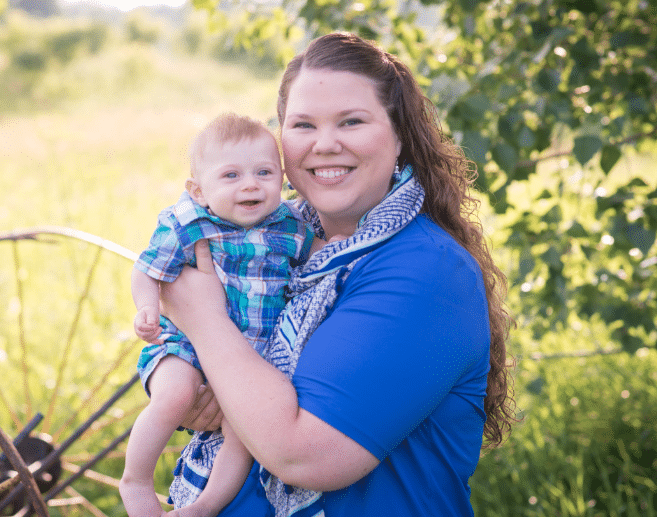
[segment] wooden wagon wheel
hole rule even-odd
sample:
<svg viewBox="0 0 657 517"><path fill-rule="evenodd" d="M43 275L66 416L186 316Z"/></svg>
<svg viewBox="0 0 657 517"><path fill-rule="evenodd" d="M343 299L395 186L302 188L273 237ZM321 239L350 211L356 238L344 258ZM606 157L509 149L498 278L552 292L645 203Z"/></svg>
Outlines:
<svg viewBox="0 0 657 517"><path fill-rule="evenodd" d="M125 514L117 489L123 466L125 443L134 420L147 401L142 389L130 389L139 382L134 368L141 344L131 333L133 309L129 291L130 269L137 255L114 243L90 234L63 227L38 227L0 235L0 262L6 270L0 269L0 296L7 301L7 309L0 318L0 404L7 411L0 411L0 446L4 454L0 459L0 515L93 515L97 517ZM178 454L187 437L178 432L158 465L156 487L163 492Z"/></svg>

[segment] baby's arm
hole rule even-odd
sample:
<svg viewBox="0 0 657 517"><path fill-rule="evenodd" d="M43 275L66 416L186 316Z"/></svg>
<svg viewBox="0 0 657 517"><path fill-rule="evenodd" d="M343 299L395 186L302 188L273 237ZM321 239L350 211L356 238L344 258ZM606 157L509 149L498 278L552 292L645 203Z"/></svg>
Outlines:
<svg viewBox="0 0 657 517"><path fill-rule="evenodd" d="M141 339L147 342L160 344L163 342L157 339L161 332L159 321L160 312L159 309L159 282L135 268L133 268L131 279L131 286L133 299L137 309L137 313L134 320L134 328L137 335Z"/></svg>
<svg viewBox="0 0 657 517"><path fill-rule="evenodd" d="M233 500L243 486L252 466L253 458L235 434L224 417L221 428L225 440L216 455L208 481L203 491L196 501L190 505L169 513L170 517L214 517Z"/></svg>

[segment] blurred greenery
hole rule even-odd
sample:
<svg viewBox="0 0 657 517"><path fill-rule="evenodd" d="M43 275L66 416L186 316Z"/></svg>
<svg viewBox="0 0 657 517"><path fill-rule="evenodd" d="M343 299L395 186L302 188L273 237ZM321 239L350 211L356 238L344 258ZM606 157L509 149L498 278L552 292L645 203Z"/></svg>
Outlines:
<svg viewBox="0 0 657 517"><path fill-rule="evenodd" d="M0 197L0 232L43 224L64 225L95 234L137 251L146 244L159 210L177 199L187 174L187 146L193 135L220 111L233 110L272 121L281 66L314 35L336 29L351 30L376 39L411 65L441 112L446 129L479 163L484 228L510 281L508 303L518 322L508 345L516 357L515 390L521 421L503 447L484 454L470 484L476 516L653 516L657 505L657 350L657 245L657 185L654 128L653 32L640 17L655 14L636 2L606 3L460 1L441 3L330 0L268 4L194 0L195 6L166 14L143 8L109 20L95 14L33 18L16 9L0 10ZM58 244L0 242L0 294L7 302L0 310L0 407L0 427L13 434L32 412L45 410L53 393L72 315L94 258L94 247L57 240ZM132 375L138 344L125 354L132 319L127 260L103 252L70 352L49 431L60 440L68 434L58 426L79 421L89 412L74 412L110 361L120 355L126 364L107 378L101 393L104 397ZM96 450L124 428L112 422L123 415L128 425L145 398L137 388L106 417L110 424L74 446L71 457ZM123 515L117 492L85 479L74 486L109 515ZM165 494L176 453L164 458L158 471L158 490ZM122 458L109 459L97 470L120 477ZM21 339L30 353L24 375ZM634 82L618 84L629 68ZM17 324L22 314L26 334L20 337ZM24 289L23 305L18 303L17 284ZM185 434L177 435L175 446L184 443Z"/></svg>

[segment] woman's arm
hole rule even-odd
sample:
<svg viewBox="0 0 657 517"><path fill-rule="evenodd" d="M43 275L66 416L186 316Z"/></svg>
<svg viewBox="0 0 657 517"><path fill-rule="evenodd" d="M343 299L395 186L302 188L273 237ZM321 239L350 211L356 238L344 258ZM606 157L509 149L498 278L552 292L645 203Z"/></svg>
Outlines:
<svg viewBox="0 0 657 517"><path fill-rule="evenodd" d="M266 468L286 483L304 488L324 491L342 488L360 479L377 466L379 461L366 449L342 433L305 410L299 408L297 394L291 382L279 371L268 363L253 350L226 313L223 288L213 269L207 242L201 240L196 247L198 269L186 268L174 283L161 285L162 300L165 312L193 343L201 362L205 366L204 371L222 409L237 435L252 455Z"/></svg>

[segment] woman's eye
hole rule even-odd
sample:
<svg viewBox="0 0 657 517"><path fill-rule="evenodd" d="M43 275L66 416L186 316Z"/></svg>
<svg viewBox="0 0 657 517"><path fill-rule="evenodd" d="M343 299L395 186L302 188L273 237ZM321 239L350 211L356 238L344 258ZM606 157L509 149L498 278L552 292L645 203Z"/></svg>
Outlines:
<svg viewBox="0 0 657 517"><path fill-rule="evenodd" d="M360 119L355 118L351 119L348 119L343 122L343 125L347 126L351 126L356 125L362 123L362 120Z"/></svg>
<svg viewBox="0 0 657 517"><path fill-rule="evenodd" d="M310 123L306 122L298 122L293 125L293 128L306 129L312 128L312 126Z"/></svg>

